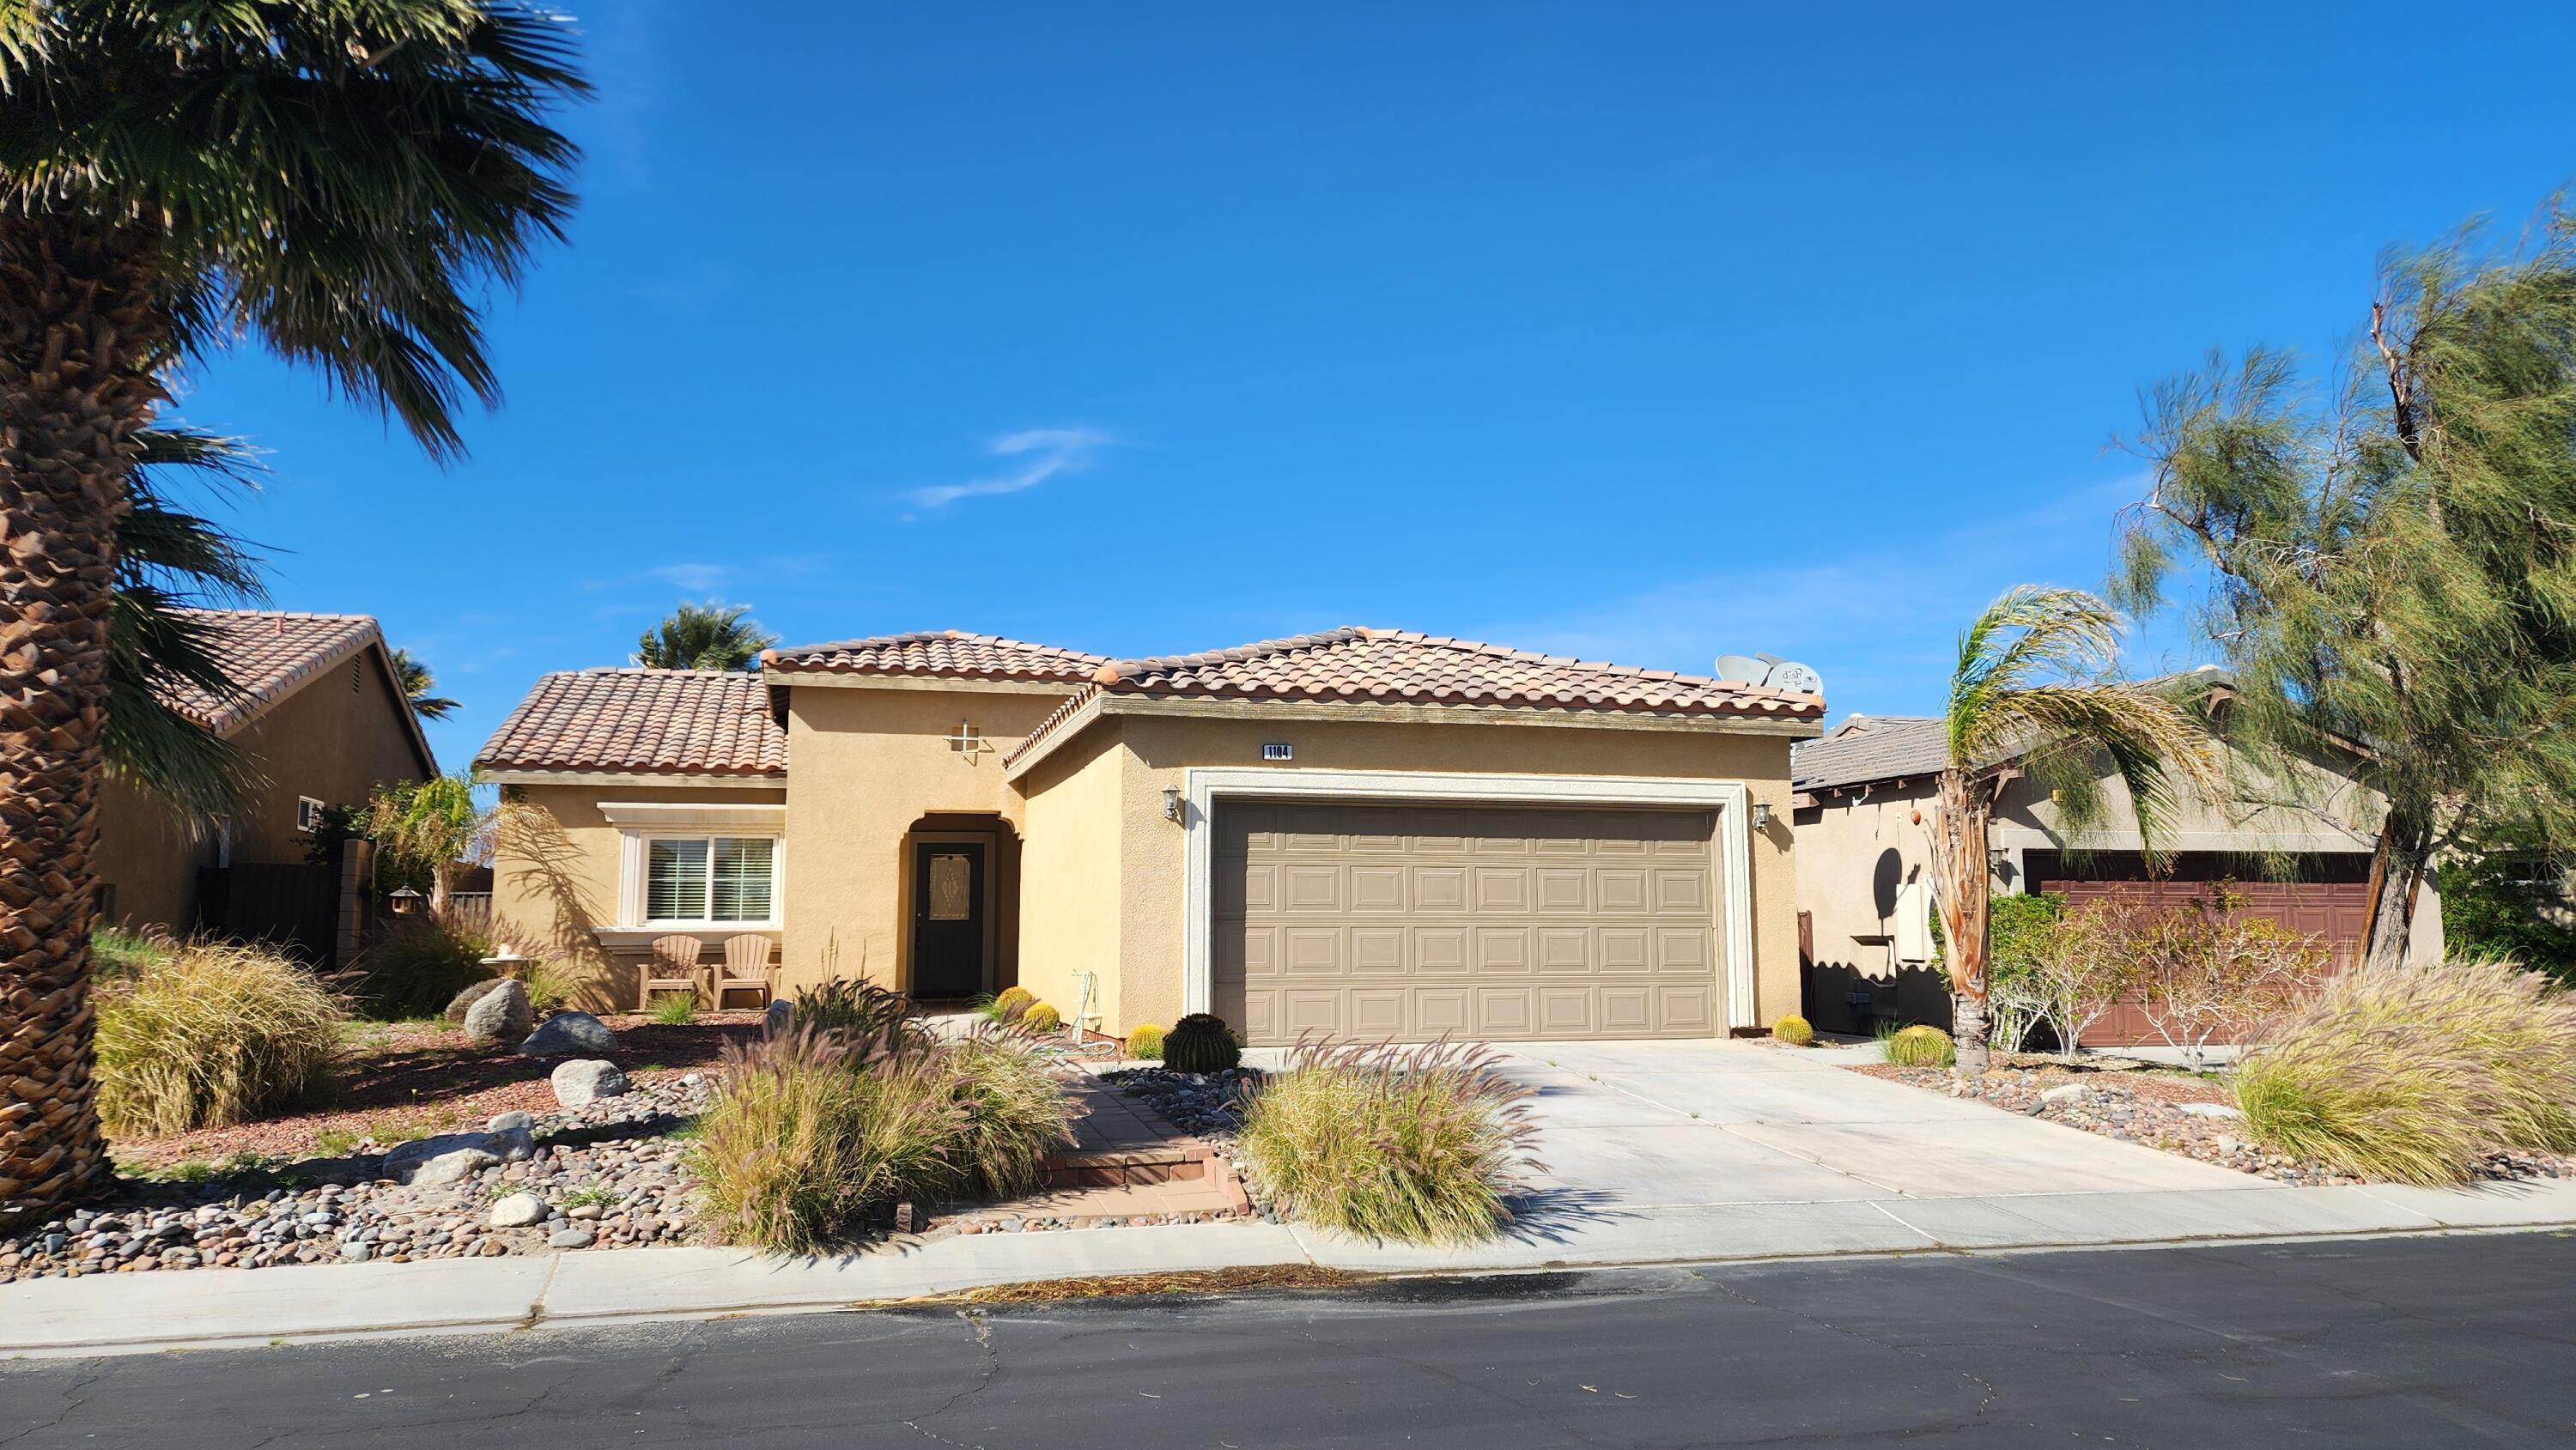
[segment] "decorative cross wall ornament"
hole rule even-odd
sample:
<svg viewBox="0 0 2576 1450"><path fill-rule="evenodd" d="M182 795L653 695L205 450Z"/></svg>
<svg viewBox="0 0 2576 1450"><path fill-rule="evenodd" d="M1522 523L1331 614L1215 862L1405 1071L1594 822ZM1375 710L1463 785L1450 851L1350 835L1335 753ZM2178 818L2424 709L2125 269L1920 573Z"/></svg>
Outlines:
<svg viewBox="0 0 2576 1450"><path fill-rule="evenodd" d="M970 722L961 720L958 732L945 738L954 752L967 756L970 764L975 763L976 757L989 747L987 741Z"/></svg>

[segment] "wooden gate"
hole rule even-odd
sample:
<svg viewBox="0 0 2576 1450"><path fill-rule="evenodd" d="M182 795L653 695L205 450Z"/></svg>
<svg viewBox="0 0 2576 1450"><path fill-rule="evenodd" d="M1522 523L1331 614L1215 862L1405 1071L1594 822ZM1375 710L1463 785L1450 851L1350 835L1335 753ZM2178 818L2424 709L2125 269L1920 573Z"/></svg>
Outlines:
<svg viewBox="0 0 2576 1450"><path fill-rule="evenodd" d="M199 930L240 940L270 943L317 970L336 968L340 918L340 871L336 866L301 864L245 864L200 869L198 887Z"/></svg>

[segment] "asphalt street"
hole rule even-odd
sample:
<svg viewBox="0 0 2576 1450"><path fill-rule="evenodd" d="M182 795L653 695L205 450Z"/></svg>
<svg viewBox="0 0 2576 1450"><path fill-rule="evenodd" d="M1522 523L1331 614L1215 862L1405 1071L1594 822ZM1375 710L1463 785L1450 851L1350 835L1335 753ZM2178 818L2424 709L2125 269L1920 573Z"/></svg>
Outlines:
<svg viewBox="0 0 2576 1450"><path fill-rule="evenodd" d="M0 1446L327 1447L813 1446L1158 1447L1684 1445L2550 1446L2576 1445L2576 1235L2538 1234L1640 1270L1389 1283L1332 1291L857 1313L75 1360L0 1362Z"/></svg>

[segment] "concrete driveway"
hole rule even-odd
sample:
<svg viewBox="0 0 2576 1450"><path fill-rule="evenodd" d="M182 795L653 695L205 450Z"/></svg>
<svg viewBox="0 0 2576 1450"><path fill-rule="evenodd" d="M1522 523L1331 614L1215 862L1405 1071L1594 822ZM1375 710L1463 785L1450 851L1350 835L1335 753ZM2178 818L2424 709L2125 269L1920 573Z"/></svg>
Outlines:
<svg viewBox="0 0 2576 1450"><path fill-rule="evenodd" d="M1532 1044L1505 1048L1510 1076L1532 1088L1546 1187L1581 1194L1596 1205L1631 1210L1713 1205L1815 1203L2042 1194L2231 1189L2261 1191L2274 1183L2163 1152L1848 1071L1827 1054L1730 1041Z"/></svg>

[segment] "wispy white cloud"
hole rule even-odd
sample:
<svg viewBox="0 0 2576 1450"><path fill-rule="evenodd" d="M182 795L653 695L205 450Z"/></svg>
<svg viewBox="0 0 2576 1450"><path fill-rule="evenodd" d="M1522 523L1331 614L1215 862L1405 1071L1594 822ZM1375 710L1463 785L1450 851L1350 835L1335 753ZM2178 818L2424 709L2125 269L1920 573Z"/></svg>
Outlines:
<svg viewBox="0 0 2576 1450"><path fill-rule="evenodd" d="M736 566L707 562L678 562L643 570L640 577L671 584L685 591L696 592L714 591L742 573Z"/></svg>
<svg viewBox="0 0 2576 1450"><path fill-rule="evenodd" d="M1017 460L1016 465L1002 473L965 482L912 488L903 496L918 509L935 510L965 498L1014 494L1031 489L1055 477L1088 469L1100 451L1116 442L1106 431L1085 427L1028 429L992 439L987 451L996 458Z"/></svg>

